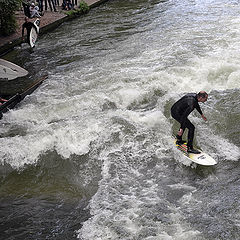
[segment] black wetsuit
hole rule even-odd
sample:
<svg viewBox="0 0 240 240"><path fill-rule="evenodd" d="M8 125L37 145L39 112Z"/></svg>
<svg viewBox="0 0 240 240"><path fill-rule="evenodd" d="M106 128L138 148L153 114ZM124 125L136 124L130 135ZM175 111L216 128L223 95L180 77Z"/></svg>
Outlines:
<svg viewBox="0 0 240 240"><path fill-rule="evenodd" d="M197 94L195 93L190 93L184 96L173 105L171 109L171 113L172 117L176 120L181 124L180 128L183 129L183 133L186 127L187 129L188 127L188 147L192 148L193 143L194 133L195 128L193 124L189 121L188 116L192 111L196 108L198 112L202 115L202 112L200 107L198 103Z"/></svg>
<svg viewBox="0 0 240 240"><path fill-rule="evenodd" d="M30 32L33 26L34 27L35 27L33 23L31 22L24 22L22 25L22 38L24 35L24 30L26 27L27 33L27 43L30 44L29 35L30 37Z"/></svg>

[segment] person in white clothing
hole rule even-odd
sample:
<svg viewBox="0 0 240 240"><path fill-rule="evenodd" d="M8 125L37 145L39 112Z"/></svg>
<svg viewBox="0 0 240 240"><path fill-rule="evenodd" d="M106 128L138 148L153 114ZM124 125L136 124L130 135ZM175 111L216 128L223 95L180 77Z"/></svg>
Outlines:
<svg viewBox="0 0 240 240"><path fill-rule="evenodd" d="M39 13L39 9L37 5L36 7L34 3L32 3L29 9L30 9L30 18L34 18L35 17L41 18L41 17Z"/></svg>

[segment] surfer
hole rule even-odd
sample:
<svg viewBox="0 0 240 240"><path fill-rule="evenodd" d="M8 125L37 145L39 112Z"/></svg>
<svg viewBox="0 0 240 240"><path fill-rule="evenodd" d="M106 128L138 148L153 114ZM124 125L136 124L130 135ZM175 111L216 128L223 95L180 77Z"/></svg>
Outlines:
<svg viewBox="0 0 240 240"><path fill-rule="evenodd" d="M26 27L27 33L27 43L30 44L30 38L29 40L30 35L30 31L31 31L32 27L34 27L34 24L31 22L30 22L28 17L25 17L25 21L22 25L22 40L24 40L24 30Z"/></svg>
<svg viewBox="0 0 240 240"><path fill-rule="evenodd" d="M180 145L186 142L182 140L182 136L185 130L185 128L188 128L188 135L187 150L189 153L193 153L197 154L201 152L193 148L193 143L195 126L189 121L188 116L192 111L196 108L199 113L200 113L202 118L206 121L207 119L202 112L198 102L206 102L208 98L208 94L204 91L200 91L198 94L194 93L188 93L175 103L173 105L171 109L171 113L172 117L180 123L180 128L177 135L176 134L177 141L176 143Z"/></svg>

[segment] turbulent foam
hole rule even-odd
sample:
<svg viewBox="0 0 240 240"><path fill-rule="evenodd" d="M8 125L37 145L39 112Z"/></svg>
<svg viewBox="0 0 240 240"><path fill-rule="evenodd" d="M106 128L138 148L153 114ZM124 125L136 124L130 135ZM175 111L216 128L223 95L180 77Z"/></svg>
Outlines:
<svg viewBox="0 0 240 240"><path fill-rule="evenodd" d="M101 179L99 190L95 196L91 200L90 206L92 218L84 224L82 229L78 231L78 237L85 239L104 239L108 238L113 239L162 239L166 238L173 239L196 239L200 232L191 230L188 225L184 222L181 211L165 199L164 194L158 182L158 178L155 178L154 174L151 169L144 168L144 158L141 160L142 164L134 165L130 162L134 159L128 159L121 156L122 158L113 159L108 157L103 161L108 163L108 175L105 168L104 173L102 181ZM159 163L159 176L164 177L165 166ZM116 175L112 173L111 165L117 164L120 160L121 166L118 164L115 171ZM176 189L183 188L188 192L194 190L190 187L180 186ZM172 212L170 215L168 211Z"/></svg>
<svg viewBox="0 0 240 240"><path fill-rule="evenodd" d="M89 144L96 139L101 130L100 123L94 118L89 119L89 113L85 111L87 110L82 108L81 117L77 116L76 108L77 102L72 108L71 100L67 102L63 100L61 101L55 101L55 105L51 106L42 105L37 108L33 108L33 104L29 104L27 109L21 108L11 112L3 119L3 120L7 126L10 122L18 121L19 128L22 126L27 129L24 133L19 136L19 132L16 132L16 136L9 138L5 138L5 142L4 146L2 145L1 157L2 163L9 163L13 167L20 167L26 164L31 164L36 162L41 154L43 154L48 151L56 150L59 154L65 158L67 158L72 154L76 154L80 155L85 154L89 151Z"/></svg>
<svg viewBox="0 0 240 240"><path fill-rule="evenodd" d="M74 30L68 45L68 38L64 38L66 32L71 31L71 24L63 26L62 33L52 33L60 42L47 37L39 42L39 48L30 56L29 65L39 66L38 72L46 70L50 73L49 79L17 108L4 115L1 128L2 140L0 155L1 163L7 163L16 168L35 163L41 154L54 150L64 158L70 158L71 154L82 155L93 152L97 155L91 161L100 161L102 180L92 183L99 188L90 201L89 208L92 215L78 232L78 237L85 240L92 239L158 239L204 239L205 225L200 222L195 225L190 220L195 218L193 210L202 208L206 202L201 204L201 183L209 184L209 177L204 181L196 169L186 168L192 163L177 150L172 142L172 123L169 111L171 104L186 92L208 91L214 100L218 97L213 90L225 91L226 89L237 88L240 70L239 57L239 18L223 16L219 25L217 12L222 10L220 3L218 10L212 7L213 1L205 6L203 1L171 1L160 1L147 10L145 1L131 1L145 10L139 25L135 18L132 28L121 30L122 21L128 21L129 26L135 16L129 9L124 19L119 13L111 15L113 10L121 11L121 8L111 9L110 17L103 16L98 19L87 16L74 23ZM215 158L235 161L239 159L239 148L218 134L211 124L206 127L200 118L194 115L193 120L197 127L197 144ZM211 116L214 106L207 103L203 108L205 114ZM44 59L33 58L38 54L46 54ZM92 21L100 21L93 24L90 29L85 26ZM120 4L120 0L110 4ZM88 162L84 167L89 168ZM209 9L214 12L208 13Z"/></svg>

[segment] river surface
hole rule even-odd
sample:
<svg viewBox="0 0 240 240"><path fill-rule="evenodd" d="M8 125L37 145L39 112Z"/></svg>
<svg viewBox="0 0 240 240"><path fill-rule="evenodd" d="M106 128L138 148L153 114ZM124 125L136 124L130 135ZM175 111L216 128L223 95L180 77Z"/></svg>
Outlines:
<svg viewBox="0 0 240 240"><path fill-rule="evenodd" d="M47 73L49 77L32 95L28 96L13 110L5 114L0 123L0 229L1 239L8 240L76 239L89 240L237 240L240 235L240 109L239 101L240 59L240 0L171 0L167 1L153 0L112 0L93 10L88 14L61 25L58 29L41 37L32 53L25 44L3 57L24 67L36 79ZM170 116L170 106L186 93L204 90L209 93L209 100L200 106L208 119L205 123L195 110L189 117L196 127L195 144L217 160L218 164L212 167L197 166L189 162L175 147L171 137L179 127Z"/></svg>

